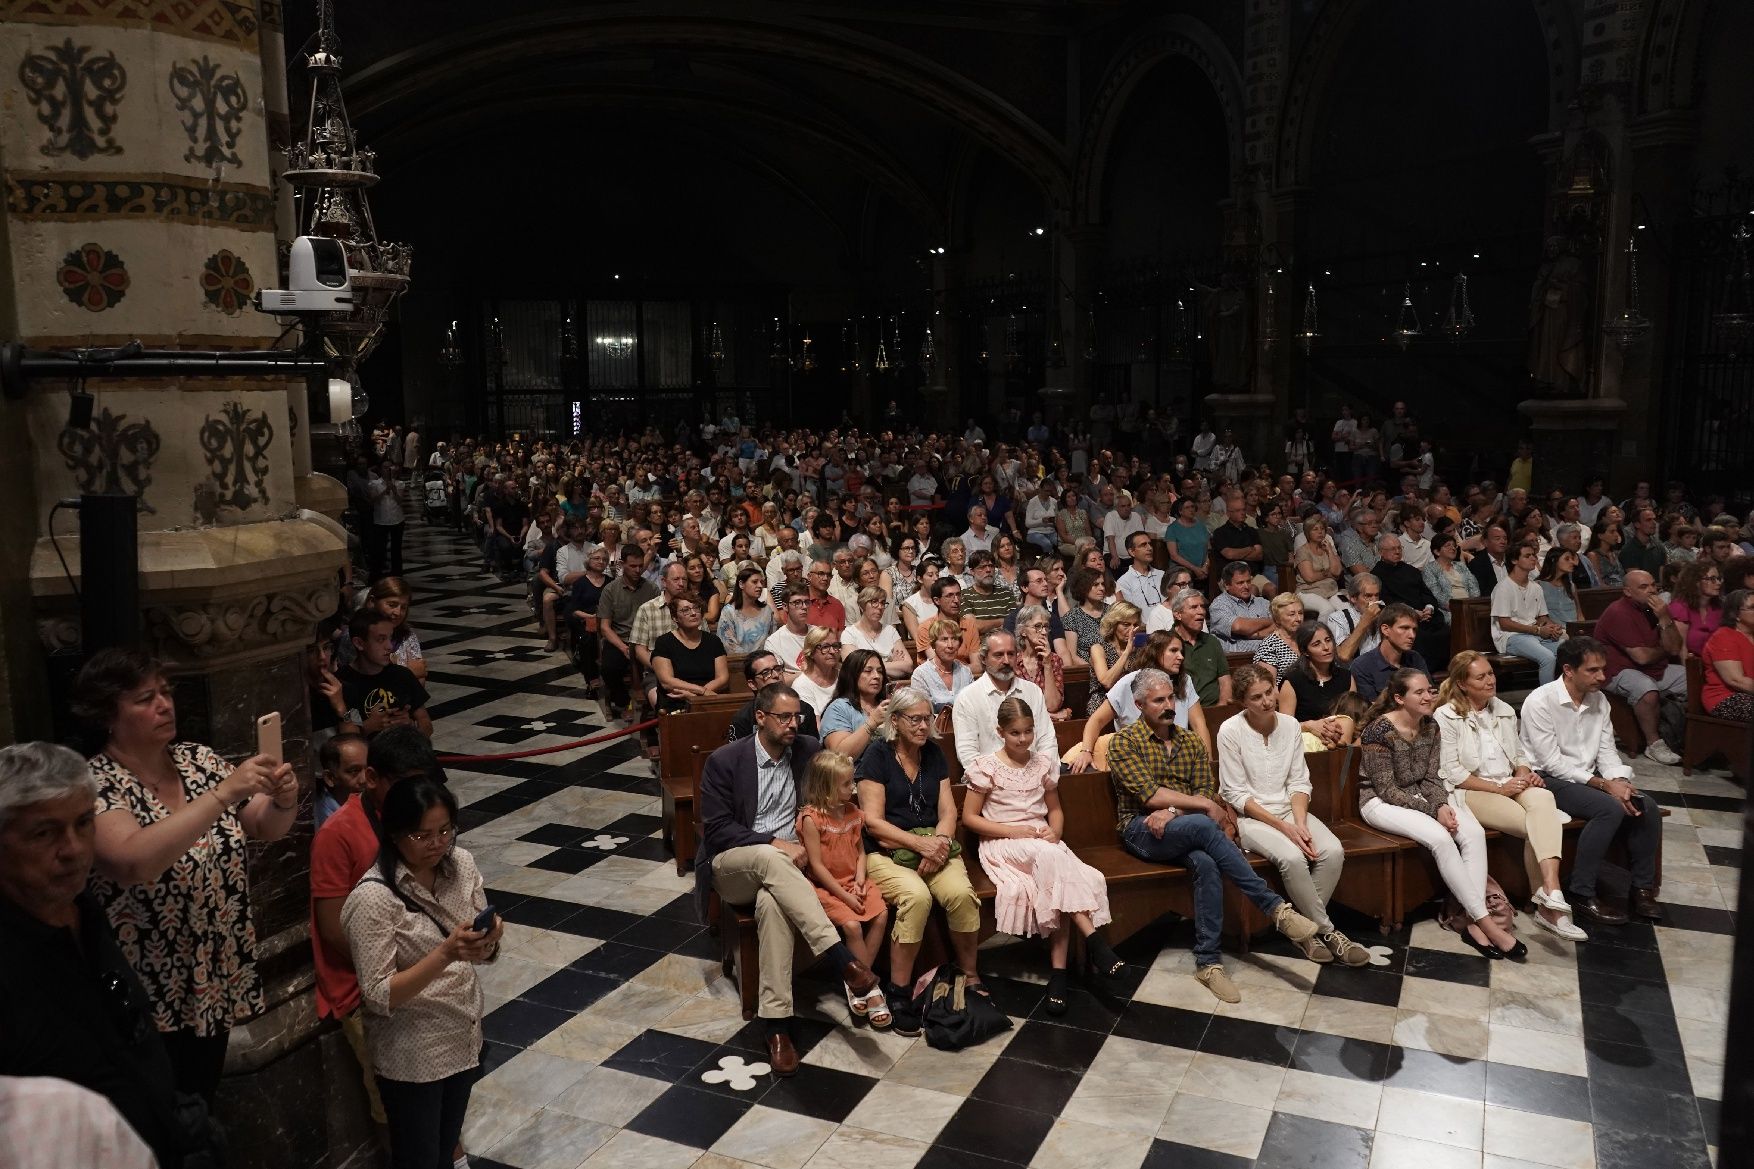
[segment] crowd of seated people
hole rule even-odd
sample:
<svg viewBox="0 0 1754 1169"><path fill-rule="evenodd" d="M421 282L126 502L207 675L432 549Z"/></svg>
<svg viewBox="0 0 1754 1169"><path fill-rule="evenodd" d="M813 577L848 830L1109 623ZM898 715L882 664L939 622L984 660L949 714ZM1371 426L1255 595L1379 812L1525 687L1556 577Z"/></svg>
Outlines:
<svg viewBox="0 0 1754 1169"><path fill-rule="evenodd" d="M397 1167L455 1159L477 1065L484 1000L475 967L495 959L500 932L430 741L424 661L398 565L401 523L384 500L400 469L440 486L453 526L477 537L484 569L529 581L531 616L551 652L567 652L611 721L685 709L734 690L747 697L701 777L697 887L753 911L759 943L759 1005L774 1071L797 1073L792 980L797 942L831 965L860 1021L907 1034L921 1027L911 992L929 917L944 915L953 960L982 995L973 861L990 881L998 929L1044 940L1048 1012L1068 1010L1073 942L1096 986L1118 976L1105 880L1064 843L1063 774L1106 773L1116 811L1113 840L1140 862L1182 865L1193 883L1193 976L1221 1001L1239 1001L1221 955L1226 882L1314 963L1368 961L1330 912L1346 854L1311 806L1310 758L1355 747L1362 763L1348 816L1428 851L1455 906L1449 925L1489 961L1526 955L1485 867L1486 830L1523 838L1535 926L1576 944L1588 925L1658 919L1660 812L1615 746L1609 699L1629 707L1652 761L1675 761L1689 659L1698 659L1703 709L1720 720L1754 720L1754 546L1718 500L1687 501L1685 491L1533 495L1531 461L1519 457L1509 483L1444 484L1402 409L1383 428L1345 429L1346 467L1311 466L1307 433L1292 470L1248 466L1233 438L1149 457L1095 447L1084 433L988 444L984 435L755 428L730 419L679 432L549 442L450 441L411 461L367 451L355 522L372 551L368 581L318 633L307 659L316 765L310 918L318 1013L345 1033ZM134 650L104 650L80 672L73 709L91 733L83 755L37 743L0 749L0 916L36 945L7 949L0 1072L56 1077L95 1093L162 1166L214 1164L213 1101L231 1028L262 1011L244 849L287 833L302 804L292 767L262 756L235 763L180 737L163 665ZM1488 642L1452 656L1458 605L1489 603ZM1536 681L1518 709L1497 692L1502 656L1526 658ZM1603 859L1622 843L1633 883L1623 903L1598 887ZM1586 589L1621 590L1584 633ZM1054 721L1082 718L1083 734L1062 759ZM1569 871L1558 843L1567 818L1583 824ZM1282 896L1250 866L1252 852L1277 873Z"/></svg>

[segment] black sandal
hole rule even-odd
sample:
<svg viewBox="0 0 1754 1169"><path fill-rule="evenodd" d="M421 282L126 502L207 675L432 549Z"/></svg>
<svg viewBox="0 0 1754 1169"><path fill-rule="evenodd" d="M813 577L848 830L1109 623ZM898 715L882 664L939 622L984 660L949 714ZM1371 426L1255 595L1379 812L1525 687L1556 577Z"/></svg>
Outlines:
<svg viewBox="0 0 1754 1169"><path fill-rule="evenodd" d="M1090 972L1098 978L1106 980L1118 977L1125 968L1125 963L1099 935L1093 933L1085 939L1086 963Z"/></svg>
<svg viewBox="0 0 1754 1169"><path fill-rule="evenodd" d="M1066 1014L1069 1008L1069 1001L1067 995L1067 971L1063 968L1056 968L1051 972L1044 1004L1049 1015L1060 1016Z"/></svg>

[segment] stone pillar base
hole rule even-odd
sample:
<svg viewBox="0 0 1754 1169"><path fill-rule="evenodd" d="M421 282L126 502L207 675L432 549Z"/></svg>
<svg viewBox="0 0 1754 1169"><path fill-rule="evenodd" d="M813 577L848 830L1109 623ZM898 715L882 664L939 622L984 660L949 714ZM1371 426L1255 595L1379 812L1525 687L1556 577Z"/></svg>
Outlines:
<svg viewBox="0 0 1754 1169"><path fill-rule="evenodd" d="M1531 420L1535 456L1533 492L1542 497L1548 485L1559 484L1581 486L1593 477L1610 475L1618 454L1616 444L1627 403L1619 399L1529 399L1518 404L1518 411Z"/></svg>
<svg viewBox="0 0 1754 1169"><path fill-rule="evenodd" d="M1242 453L1251 466L1265 462L1278 465L1282 446L1274 414L1277 399L1272 393L1212 393L1205 398L1206 409L1212 417L1215 432L1221 440L1225 429L1232 430Z"/></svg>

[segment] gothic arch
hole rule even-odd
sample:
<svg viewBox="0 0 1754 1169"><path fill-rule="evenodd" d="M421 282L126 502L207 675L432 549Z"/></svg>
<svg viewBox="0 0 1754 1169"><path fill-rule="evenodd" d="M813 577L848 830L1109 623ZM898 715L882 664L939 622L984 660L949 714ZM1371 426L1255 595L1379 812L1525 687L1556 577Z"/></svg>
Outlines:
<svg viewBox="0 0 1754 1169"><path fill-rule="evenodd" d="M1296 56L1282 106L1273 167L1275 188L1283 190L1307 185L1321 118L1330 84L1346 66L1345 52L1352 33L1375 0L1327 0L1319 10ZM1549 126L1561 128L1567 102L1577 85L1579 65L1578 32L1568 0L1529 0L1542 29L1543 44L1549 63Z"/></svg>
<svg viewBox="0 0 1754 1169"><path fill-rule="evenodd" d="M1140 81L1159 63L1174 56L1188 59L1210 82L1225 119L1232 179L1241 173L1243 154L1242 140L1245 100L1241 71L1220 37L1207 25L1193 17L1177 14L1161 19L1139 33L1125 45L1112 62L1095 97L1081 132L1073 180L1073 204L1080 223L1098 223L1102 219L1103 189L1109 151L1127 102Z"/></svg>
<svg viewBox="0 0 1754 1169"><path fill-rule="evenodd" d="M540 69L551 64L616 53L674 51L763 57L828 68L909 96L946 117L972 137L996 151L1040 187L1052 208L1069 206L1069 180L1065 150L1055 137L998 95L922 55L876 37L812 21L760 17L649 14L637 11L584 9L508 19L427 41L373 63L350 80L346 93L357 117L381 116L399 109L419 109L434 88L449 88Z"/></svg>
<svg viewBox="0 0 1754 1169"><path fill-rule="evenodd" d="M1707 28L1712 16L1711 5L1700 0L1656 0L1648 14L1638 47L1636 114L1648 115L1697 106L1700 62Z"/></svg>

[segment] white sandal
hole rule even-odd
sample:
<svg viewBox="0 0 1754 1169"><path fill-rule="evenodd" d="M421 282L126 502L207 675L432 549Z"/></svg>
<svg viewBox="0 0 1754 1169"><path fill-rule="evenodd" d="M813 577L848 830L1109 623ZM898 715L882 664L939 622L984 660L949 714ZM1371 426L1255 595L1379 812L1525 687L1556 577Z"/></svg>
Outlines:
<svg viewBox="0 0 1754 1169"><path fill-rule="evenodd" d="M868 1007L868 996L859 994L848 985L843 984L849 1008L855 1019L863 1019L867 1017Z"/></svg>
<svg viewBox="0 0 1754 1169"><path fill-rule="evenodd" d="M893 1017L882 990L880 983L864 996L862 1004L866 1010L868 1023L875 1030L886 1030L891 1024Z"/></svg>

